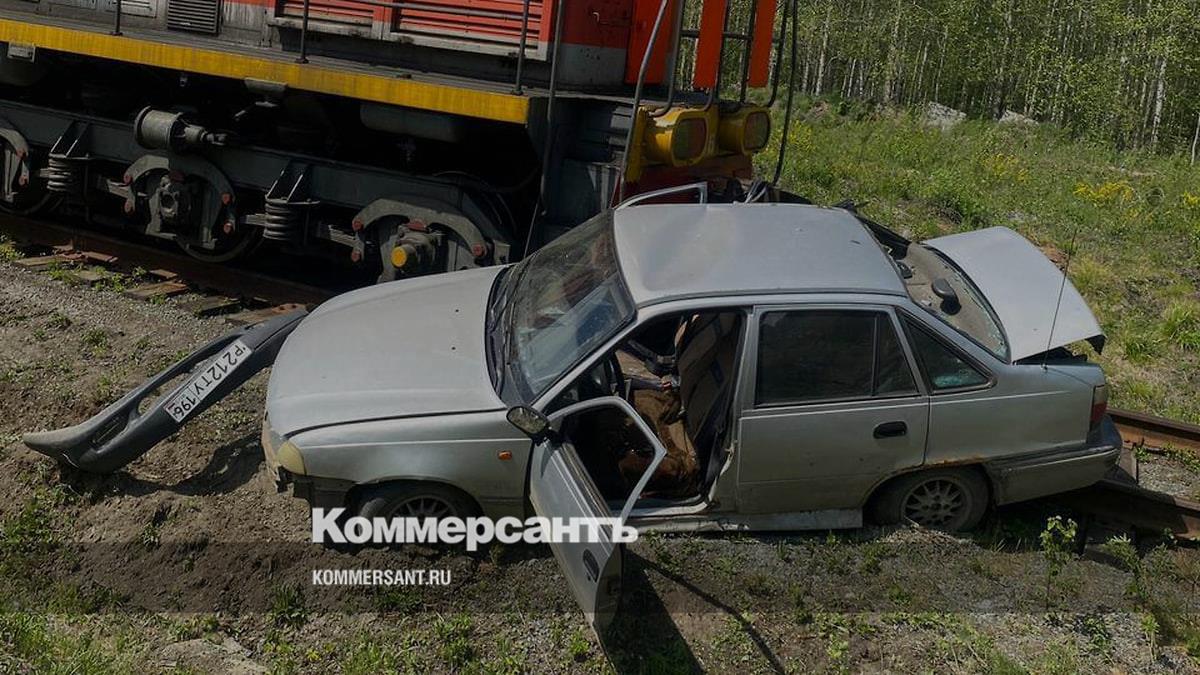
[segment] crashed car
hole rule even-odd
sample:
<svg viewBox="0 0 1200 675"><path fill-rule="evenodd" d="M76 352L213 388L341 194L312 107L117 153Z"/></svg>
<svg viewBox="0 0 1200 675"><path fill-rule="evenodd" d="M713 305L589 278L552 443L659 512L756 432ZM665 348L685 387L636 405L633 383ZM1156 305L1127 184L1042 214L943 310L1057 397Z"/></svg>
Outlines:
<svg viewBox="0 0 1200 675"><path fill-rule="evenodd" d="M977 525L988 507L1084 487L1100 479L1119 458L1120 438L1105 412L1107 391L1102 369L1066 348L1085 339L1102 348L1101 328L1077 291L1038 249L1012 230L997 227L912 243L845 210L793 204L638 205L601 214L517 264L380 285L345 294L319 307L291 334L276 360L268 392L262 444L281 481L317 506L345 506L363 516L526 515L527 502L540 514L558 516L627 514L632 524L670 530L845 528L862 525L864 513L881 522L909 521L952 531ZM508 419L544 419L557 431L533 444Z"/></svg>
<svg viewBox="0 0 1200 675"><path fill-rule="evenodd" d="M1037 248L1012 230L996 227L914 243L846 209L779 203L632 205L598 215L517 264L392 282L342 294L305 317L285 317L234 340L206 346L190 359L210 364L147 416L160 438L251 374L236 359L274 358L261 443L280 484L316 505L367 517L524 516L622 518L641 528L684 531L825 529L904 521L951 531L976 526L990 507L1084 487L1101 479L1118 460L1121 440L1106 412L1106 376L1074 345L1104 346L1100 326L1075 288ZM94 420L72 429L26 435L30 446L86 469L86 461L108 468L130 460L148 441L113 443L98 430L126 413L133 420L141 393L133 392ZM610 615L619 591L620 547L602 531L599 541L551 544L582 606L593 618ZM153 438L132 422L117 437Z"/></svg>

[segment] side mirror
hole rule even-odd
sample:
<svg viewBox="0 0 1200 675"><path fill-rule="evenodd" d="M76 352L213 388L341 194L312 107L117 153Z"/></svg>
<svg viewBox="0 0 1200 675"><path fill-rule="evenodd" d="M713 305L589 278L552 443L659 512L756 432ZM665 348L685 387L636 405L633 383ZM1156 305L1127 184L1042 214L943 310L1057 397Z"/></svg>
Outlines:
<svg viewBox="0 0 1200 675"><path fill-rule="evenodd" d="M536 442L544 439L548 434L550 427L550 421L543 413L526 406L515 406L508 410L506 417L509 422Z"/></svg>

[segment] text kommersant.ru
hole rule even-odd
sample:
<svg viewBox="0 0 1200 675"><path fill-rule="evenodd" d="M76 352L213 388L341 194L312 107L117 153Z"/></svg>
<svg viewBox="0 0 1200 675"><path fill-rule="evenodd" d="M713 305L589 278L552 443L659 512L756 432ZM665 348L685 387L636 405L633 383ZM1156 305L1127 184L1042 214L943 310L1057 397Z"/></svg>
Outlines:
<svg viewBox="0 0 1200 675"><path fill-rule="evenodd" d="M636 528L624 524L620 518L603 518L581 517L561 518L533 517L523 520L513 517L494 519L483 517L457 518L367 517L359 516L344 518L345 508L316 508L312 509L312 539L315 543L358 544L465 544L467 551L476 551L480 546L496 542L507 544L572 543L610 541L616 543L636 542L638 535Z"/></svg>

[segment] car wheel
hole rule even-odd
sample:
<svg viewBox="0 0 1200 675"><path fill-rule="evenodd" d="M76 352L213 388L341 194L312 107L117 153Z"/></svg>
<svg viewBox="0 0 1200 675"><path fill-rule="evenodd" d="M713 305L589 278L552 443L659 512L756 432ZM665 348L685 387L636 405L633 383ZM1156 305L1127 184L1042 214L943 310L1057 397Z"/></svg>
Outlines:
<svg viewBox="0 0 1200 675"><path fill-rule="evenodd" d="M471 498L455 488L433 482L407 482L376 485L365 488L357 501L357 515L369 518L378 517L389 518L393 517L442 518L452 517L465 518L479 514L479 509Z"/></svg>
<svg viewBox="0 0 1200 675"><path fill-rule="evenodd" d="M968 530L979 524L985 514L988 504L988 489L985 481L976 471L961 469L943 469L918 472L901 476L885 486L874 500L872 515L877 522L886 524L910 521L927 528L953 532Z"/></svg>

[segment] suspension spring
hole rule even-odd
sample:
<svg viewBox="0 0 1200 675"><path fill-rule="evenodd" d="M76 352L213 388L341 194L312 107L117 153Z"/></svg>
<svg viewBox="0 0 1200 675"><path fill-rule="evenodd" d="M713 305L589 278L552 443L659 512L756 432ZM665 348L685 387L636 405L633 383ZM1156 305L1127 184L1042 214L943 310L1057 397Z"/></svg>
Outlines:
<svg viewBox="0 0 1200 675"><path fill-rule="evenodd" d="M277 241L290 242L299 241L303 235L307 206L282 199L266 198L264 204L264 238Z"/></svg>
<svg viewBox="0 0 1200 675"><path fill-rule="evenodd" d="M76 159L54 154L49 154L47 164L47 175L46 186L47 190L54 193L76 195L82 193L82 174L84 167L82 162Z"/></svg>

